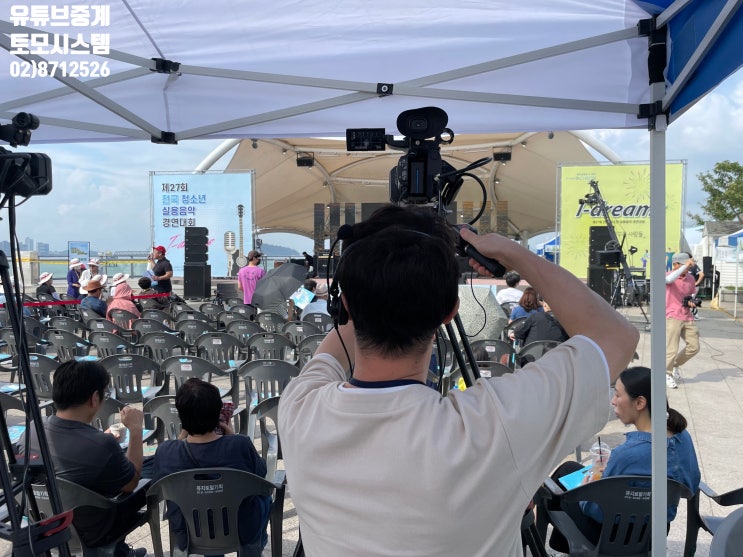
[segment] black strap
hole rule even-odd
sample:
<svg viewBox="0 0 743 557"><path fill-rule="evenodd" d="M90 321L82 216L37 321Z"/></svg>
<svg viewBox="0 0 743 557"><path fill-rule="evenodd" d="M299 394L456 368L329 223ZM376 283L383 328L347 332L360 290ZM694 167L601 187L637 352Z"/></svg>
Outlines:
<svg viewBox="0 0 743 557"><path fill-rule="evenodd" d="M191 450L189 442L185 438L183 441L185 445L186 451L189 457L196 466L196 467L201 468L200 464L195 458Z"/></svg>
<svg viewBox="0 0 743 557"><path fill-rule="evenodd" d="M393 387L411 385L426 385L423 382L411 379L389 380L385 381L363 381L352 377L348 381L349 384L359 388L372 388L376 389Z"/></svg>

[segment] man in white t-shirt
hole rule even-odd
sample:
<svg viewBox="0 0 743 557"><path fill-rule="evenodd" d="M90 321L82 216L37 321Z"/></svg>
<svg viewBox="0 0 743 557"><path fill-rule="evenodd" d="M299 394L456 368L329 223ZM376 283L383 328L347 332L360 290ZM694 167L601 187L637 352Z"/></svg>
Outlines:
<svg viewBox="0 0 743 557"><path fill-rule="evenodd" d="M496 293L496 300L499 304L510 303L514 303L518 304L523 294L523 291L517 288L521 280L521 277L517 271L509 271L504 275L504 279L506 282L507 287L502 289L498 289Z"/></svg>
<svg viewBox="0 0 743 557"><path fill-rule="evenodd" d="M280 399L278 422L288 481L300 521L305 553L310 557L401 555L521 557L520 523L525 509L544 478L574 447L600 430L608 417L609 385L632 358L639 336L635 327L571 274L505 238L492 234L480 237L463 230L460 235L483 254L517 270L552 303L552 309L572 338L513 375L480 380L464 391L453 390L445 398L425 385L434 337L439 326L450 321L457 313L459 268L454 254L453 231L429 210L412 207L385 206L367 220L344 231L344 250L330 289L331 305L340 304L340 311L332 311L338 322L297 378L290 380ZM469 260L481 274L487 270Z"/></svg>

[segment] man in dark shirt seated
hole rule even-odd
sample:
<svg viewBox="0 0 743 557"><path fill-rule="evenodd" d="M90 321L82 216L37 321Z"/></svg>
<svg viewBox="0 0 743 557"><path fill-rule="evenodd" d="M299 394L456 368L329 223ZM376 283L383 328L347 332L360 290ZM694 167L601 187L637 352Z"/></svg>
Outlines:
<svg viewBox="0 0 743 557"><path fill-rule="evenodd" d="M563 342L569 338L566 332L562 326L554 316L546 302L543 302L543 312L534 312L528 316L526 321L512 332L513 338L521 340L523 346L536 341L547 340Z"/></svg>
<svg viewBox="0 0 743 557"><path fill-rule="evenodd" d="M44 425L55 472L58 476L110 498L125 494L133 494L120 502L115 512L103 513L98 510L88 511L84 508L75 511L74 524L83 542L90 547L102 547L114 545L114 557L145 557L146 548L133 549L121 538L135 527L140 518L139 511L145 504L145 486L138 488L143 462L143 412L128 405L121 410L121 422L129 431L129 444L125 454L114 435L102 432L90 425L109 393L110 375L99 363L88 361L69 361L60 365L54 373L53 388L53 401L57 411ZM38 441L33 429L29 447L32 454L39 454Z"/></svg>
<svg viewBox="0 0 743 557"><path fill-rule="evenodd" d="M107 305L101 298L103 288L103 284L98 280L89 280L86 286L86 289L88 294L80 303L81 307L88 309L94 312L104 318L106 317L107 309Z"/></svg>
<svg viewBox="0 0 743 557"><path fill-rule="evenodd" d="M223 404L217 387L200 379L190 378L177 390L175 403L182 426L182 432L179 439L165 442L159 446L155 455L152 478L153 482L172 473L187 469L220 467L231 468L248 472L264 477L267 472L266 462L257 452L250 437L242 435L236 435L229 423L219 421ZM268 540L266 531L271 505L271 498L256 496L242 503L238 515L238 531L241 543L252 546L259 555ZM170 533L174 540L174 546L185 551L188 544L187 527L179 508L169 503L166 515L169 521Z"/></svg>

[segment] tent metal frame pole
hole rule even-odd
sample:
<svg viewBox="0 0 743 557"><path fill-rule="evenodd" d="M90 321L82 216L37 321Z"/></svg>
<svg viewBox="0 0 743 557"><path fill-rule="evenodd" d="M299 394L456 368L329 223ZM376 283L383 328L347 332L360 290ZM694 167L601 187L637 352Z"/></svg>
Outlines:
<svg viewBox="0 0 743 557"><path fill-rule="evenodd" d="M666 132L667 118L663 113L655 117L655 125L650 131L650 223L651 319L651 406L657 409L665 408L666 400L665 369L665 337L666 333L665 310L665 258L660 254L665 254L666 232L665 193ZM652 413L651 419L652 443L652 542L653 554L666 555L667 473L666 418L663 410ZM664 82L651 84L652 99L657 99L663 96Z"/></svg>

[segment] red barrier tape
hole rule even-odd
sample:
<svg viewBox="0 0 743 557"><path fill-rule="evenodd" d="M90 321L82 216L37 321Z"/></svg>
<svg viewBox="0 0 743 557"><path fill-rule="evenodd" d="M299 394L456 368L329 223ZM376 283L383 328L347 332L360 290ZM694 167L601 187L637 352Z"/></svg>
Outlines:
<svg viewBox="0 0 743 557"><path fill-rule="evenodd" d="M80 304L81 300L60 300L58 301L36 302L27 302L23 303L23 307L39 307L61 305ZM144 299L170 296L170 293L155 293L157 294L138 295L132 296L132 299ZM4 308L6 304L0 304L0 308Z"/></svg>

